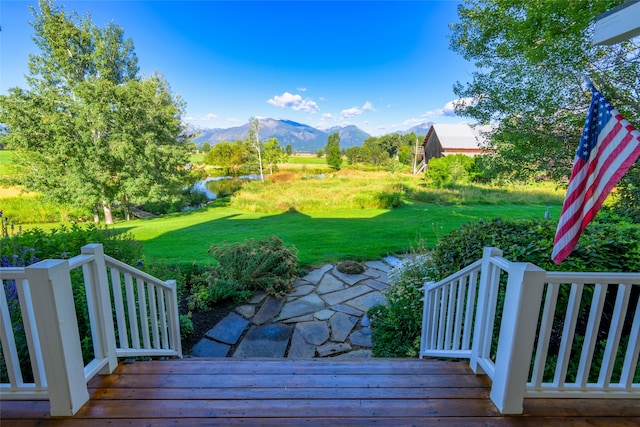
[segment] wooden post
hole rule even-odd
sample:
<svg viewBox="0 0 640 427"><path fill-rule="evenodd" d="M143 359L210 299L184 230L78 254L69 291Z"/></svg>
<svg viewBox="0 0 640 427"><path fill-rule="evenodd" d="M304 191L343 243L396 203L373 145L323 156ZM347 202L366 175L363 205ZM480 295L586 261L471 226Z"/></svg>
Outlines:
<svg viewBox="0 0 640 427"><path fill-rule="evenodd" d="M506 291L497 350L494 375L490 397L498 409L504 414L521 414L523 410L523 400L531 362L544 285L546 278L546 271L530 263L511 263Z"/></svg>
<svg viewBox="0 0 640 427"><path fill-rule="evenodd" d="M492 277L491 257L504 255L502 251L493 247L484 247L483 256L478 294L478 298L471 355L470 362L471 369L477 374L483 374L484 372L478 362L482 355L481 354L485 339L484 334L486 320L489 309L488 305L489 301L489 293Z"/></svg>
<svg viewBox="0 0 640 427"><path fill-rule="evenodd" d="M25 272L30 285L35 318L42 352L52 416L72 416L90 399L85 381L83 361L68 261L62 260L45 260L25 268Z"/></svg>
<svg viewBox="0 0 640 427"><path fill-rule="evenodd" d="M89 291L88 295L92 295L92 301L87 301L88 308L91 321L92 338L94 343L95 356L99 359L107 359L107 364L99 373L103 375L111 374L117 367L118 363L116 352L116 344L111 301L104 252L102 244L89 244L81 247L81 254L94 256L94 261L83 266L85 270L85 285Z"/></svg>
<svg viewBox="0 0 640 427"><path fill-rule="evenodd" d="M180 320L179 316L177 294L177 282L174 280L169 280L165 283L173 287L172 298L168 303L171 306L167 308L170 315L169 321L172 322L171 327L172 335L171 333L172 342L173 346L177 352L177 356L181 358L183 357L182 353L181 342Z"/></svg>

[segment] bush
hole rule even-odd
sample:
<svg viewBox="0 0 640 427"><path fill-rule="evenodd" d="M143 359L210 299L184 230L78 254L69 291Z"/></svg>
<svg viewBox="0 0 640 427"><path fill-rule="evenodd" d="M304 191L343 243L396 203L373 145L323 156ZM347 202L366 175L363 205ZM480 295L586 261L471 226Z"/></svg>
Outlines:
<svg viewBox="0 0 640 427"><path fill-rule="evenodd" d="M482 258L484 246L493 246L503 250L505 259L515 262L530 262L550 271L610 271L619 272L640 271L640 226L625 222L609 222L604 215L600 222L592 222L584 231L573 253L559 266L552 262L551 257L556 226L555 222L544 220L483 220L463 225L442 238L429 258L417 258L390 273L391 286L387 292L388 306L373 306L369 312L373 326L373 354L377 357L398 357L415 356L418 350L422 316L421 287L428 280L438 281ZM566 305L568 295L560 294L558 306Z"/></svg>
<svg viewBox="0 0 640 427"><path fill-rule="evenodd" d="M455 154L437 158L429 159L427 171L425 173L426 180L432 185L438 188L441 188L447 185L451 185L464 184L470 182L475 170L477 169L473 158L462 154Z"/></svg>
<svg viewBox="0 0 640 427"><path fill-rule="evenodd" d="M252 239L235 243L210 246L209 253L214 257L218 264L215 270L217 280L227 280L239 285L241 289L251 291L264 290L271 295L280 298L290 291L293 283L297 276L297 266L298 260L296 247L287 248L279 238L273 236L267 239Z"/></svg>
<svg viewBox="0 0 640 427"><path fill-rule="evenodd" d="M574 251L565 261L557 265L550 260L557 223L546 220L505 220L501 219L485 220L466 224L448 234L439 242L434 251L431 263L433 267L430 271L430 280L440 280L481 258L484 246L493 246L503 250L505 259L515 262L530 262L550 271L610 271L617 272L640 271L640 226L625 222L608 222L604 216L602 222L593 222L585 228Z"/></svg>
<svg viewBox="0 0 640 427"><path fill-rule="evenodd" d="M241 284L233 281L219 278L215 271L192 277L190 294L187 298L187 306L190 311L198 311L203 312L211 309L217 303L222 301L231 300L236 304L240 304L246 301L251 296L251 292L243 288Z"/></svg>
<svg viewBox="0 0 640 427"><path fill-rule="evenodd" d="M375 357L416 357L419 351L419 343L422 319L422 289L429 266L426 255L414 255L400 266L393 269L389 274L389 280L390 286L385 293L387 305L380 305L372 307L368 312L373 327L372 340L372 352Z"/></svg>

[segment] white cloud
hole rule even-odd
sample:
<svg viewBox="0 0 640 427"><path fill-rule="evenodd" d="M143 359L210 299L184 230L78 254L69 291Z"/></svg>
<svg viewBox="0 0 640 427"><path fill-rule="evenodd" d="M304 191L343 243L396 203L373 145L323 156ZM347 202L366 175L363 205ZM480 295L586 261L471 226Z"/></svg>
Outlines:
<svg viewBox="0 0 640 427"><path fill-rule="evenodd" d="M377 111L373 106L372 102L366 101L363 106L362 109L364 111Z"/></svg>
<svg viewBox="0 0 640 427"><path fill-rule="evenodd" d="M406 120L403 122L402 123L403 126L407 126L412 127L421 124L425 122L425 119L423 118L412 118L407 120Z"/></svg>
<svg viewBox="0 0 640 427"><path fill-rule="evenodd" d="M361 108L355 106L351 108L343 110L341 113L341 118L345 119L349 119L362 114L366 111L377 111L373 106L373 105L370 101L366 101Z"/></svg>
<svg viewBox="0 0 640 427"><path fill-rule="evenodd" d="M220 119L218 115L213 113L208 113L210 114L207 114L201 119L209 121L214 120Z"/></svg>
<svg viewBox="0 0 640 427"><path fill-rule="evenodd" d="M349 119L362 114L362 110L357 107L351 107L353 108L346 109L341 112L341 117L344 119Z"/></svg>
<svg viewBox="0 0 640 427"><path fill-rule="evenodd" d="M233 117L229 117L231 118L227 118L227 121L231 123L239 123L241 120L237 118Z"/></svg>
<svg viewBox="0 0 640 427"><path fill-rule="evenodd" d="M324 120L328 120L333 119L333 114L329 113L326 113L322 115L322 119Z"/></svg>
<svg viewBox="0 0 640 427"><path fill-rule="evenodd" d="M300 87L296 88L297 91L302 92L306 92L307 90L307 88L305 87Z"/></svg>
<svg viewBox="0 0 640 427"><path fill-rule="evenodd" d="M318 105L313 101L309 99L303 99L299 94L293 94L286 92L281 95L277 95L267 101L269 103L272 105L280 108L291 109L295 111L302 111L310 113L315 113L319 111Z"/></svg>
<svg viewBox="0 0 640 427"><path fill-rule="evenodd" d="M461 98L450 101L445 104L443 108L433 111L429 111L425 113L425 117L441 116L450 117L455 117L456 115L455 111L456 107L464 107L473 105L477 102L474 98L468 97L470 98Z"/></svg>

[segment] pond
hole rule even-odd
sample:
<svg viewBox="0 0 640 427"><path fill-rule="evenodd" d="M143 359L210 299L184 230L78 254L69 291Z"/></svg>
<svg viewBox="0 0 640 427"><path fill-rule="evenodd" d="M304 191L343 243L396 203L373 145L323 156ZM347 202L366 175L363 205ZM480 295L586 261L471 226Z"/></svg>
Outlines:
<svg viewBox="0 0 640 427"><path fill-rule="evenodd" d="M233 177L229 176L215 177L209 177L194 184L193 191L203 192L209 200L214 200L218 197L230 196L241 188L242 184L248 181L259 179L259 175L246 175L248 176Z"/></svg>

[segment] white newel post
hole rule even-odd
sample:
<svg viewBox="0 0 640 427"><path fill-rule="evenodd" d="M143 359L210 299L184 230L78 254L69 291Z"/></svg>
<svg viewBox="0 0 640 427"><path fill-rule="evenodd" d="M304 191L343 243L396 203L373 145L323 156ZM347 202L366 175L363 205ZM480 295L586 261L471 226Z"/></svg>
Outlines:
<svg viewBox="0 0 640 427"><path fill-rule="evenodd" d="M492 272L491 258L497 256L502 257L503 251L493 247L485 247L483 253L481 272L478 294L478 300L476 312L474 332L470 362L471 369L477 374L483 374L484 372L478 361L482 357L481 353L486 339L491 339L484 336L486 319L489 311L489 293L491 282L493 279L491 272Z"/></svg>
<svg viewBox="0 0 640 427"><path fill-rule="evenodd" d="M521 414L523 410L523 401L530 368L544 285L546 278L546 271L530 263L512 263L510 267L503 310L495 366L495 370L490 397L493 402L503 414Z"/></svg>
<svg viewBox="0 0 640 427"><path fill-rule="evenodd" d="M172 343L174 346L178 357L182 359L181 337L179 313L178 309L177 288L177 282L174 280L168 280L166 283L173 288L172 296L171 301L169 301L170 306L168 310L170 314L170 321L172 321Z"/></svg>
<svg viewBox="0 0 640 427"><path fill-rule="evenodd" d="M83 361L68 261L62 260L45 260L24 268L30 285L39 341L41 346L52 416L72 416L90 399L85 380Z"/></svg>
<svg viewBox="0 0 640 427"><path fill-rule="evenodd" d="M99 359L107 359L107 364L99 373L105 375L112 373L117 368L118 362L116 354L116 343L108 278L105 261L103 244L88 244L81 248L82 255L92 255L94 258L94 262L84 265L85 277L89 279L89 283L84 283L93 297L88 303L93 342L94 342L95 356Z"/></svg>

